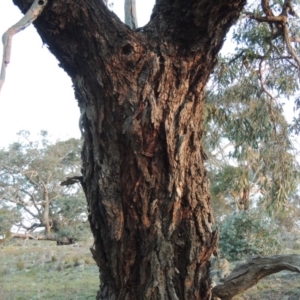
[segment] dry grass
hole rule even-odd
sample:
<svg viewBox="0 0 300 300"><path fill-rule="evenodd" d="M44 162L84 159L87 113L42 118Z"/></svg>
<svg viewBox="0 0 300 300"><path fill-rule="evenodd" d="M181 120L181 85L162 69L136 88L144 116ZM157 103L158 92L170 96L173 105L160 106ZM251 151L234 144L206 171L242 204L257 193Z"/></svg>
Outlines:
<svg viewBox="0 0 300 300"><path fill-rule="evenodd" d="M82 300L95 299L99 284L99 280L98 267L96 266L89 250L92 241L80 245L80 247L66 246L56 246L56 242L40 241L27 241L25 245L15 240L5 245L1 245L0 252L0 300L33 300L37 299L50 300ZM282 272L270 276L262 280L255 286L242 295L235 298L237 300L300 300L300 275L295 273L287 272ZM300 252L297 248L297 250L285 251L295 253Z"/></svg>
<svg viewBox="0 0 300 300"><path fill-rule="evenodd" d="M9 245L1 246L0 253L0 300L32 300L36 299L71 300L95 299L99 284L99 279L98 269L91 257L89 249L90 242L79 247L67 246L56 246L55 242L35 241L27 241L24 247L22 243L13 241Z"/></svg>

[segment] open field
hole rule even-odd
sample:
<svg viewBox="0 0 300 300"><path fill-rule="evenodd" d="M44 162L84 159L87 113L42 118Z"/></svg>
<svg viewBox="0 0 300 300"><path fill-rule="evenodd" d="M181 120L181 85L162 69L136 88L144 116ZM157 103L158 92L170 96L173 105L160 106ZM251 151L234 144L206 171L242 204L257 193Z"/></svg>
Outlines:
<svg viewBox="0 0 300 300"><path fill-rule="evenodd" d="M98 269L92 258L89 248L93 241L78 244L80 245L56 246L56 242L28 240L23 246L23 242L19 240L12 240L5 245L1 245L0 250L0 300L36 300L40 299L47 300L82 300L95 299L99 284L98 273ZM300 275L296 273L286 272L282 272L270 276L262 280L254 287L242 295L233 299L237 300L300 300ZM296 254L299 250L288 251Z"/></svg>
<svg viewBox="0 0 300 300"><path fill-rule="evenodd" d="M29 240L23 247L21 241L14 241L5 246L1 245L0 254L0 300L32 300L36 299L71 300L95 299L99 284L98 273L98 269L93 260L90 253L89 248L92 242L80 245L79 247L69 246L56 246L56 242L40 241L35 241Z"/></svg>

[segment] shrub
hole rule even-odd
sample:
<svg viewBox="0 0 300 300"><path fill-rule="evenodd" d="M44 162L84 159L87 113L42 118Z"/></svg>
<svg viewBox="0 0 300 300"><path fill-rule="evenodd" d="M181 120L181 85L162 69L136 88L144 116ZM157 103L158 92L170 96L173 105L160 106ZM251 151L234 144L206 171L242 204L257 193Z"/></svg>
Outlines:
<svg viewBox="0 0 300 300"><path fill-rule="evenodd" d="M25 267L25 262L21 259L19 259L16 264L17 269L20 271L24 269Z"/></svg>
<svg viewBox="0 0 300 300"><path fill-rule="evenodd" d="M220 230L220 246L221 256L225 257L230 260L237 260L254 255L269 255L278 253L282 250L281 245L278 239L279 229L275 222L265 215L254 210L252 211L242 212L229 216L221 223Z"/></svg>

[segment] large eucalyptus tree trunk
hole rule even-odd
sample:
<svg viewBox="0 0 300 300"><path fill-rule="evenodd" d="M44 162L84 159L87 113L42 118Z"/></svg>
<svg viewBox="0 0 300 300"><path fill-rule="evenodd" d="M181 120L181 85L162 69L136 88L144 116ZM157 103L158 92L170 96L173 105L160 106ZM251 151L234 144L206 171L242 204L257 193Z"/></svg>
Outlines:
<svg viewBox="0 0 300 300"><path fill-rule="evenodd" d="M217 232L213 230L213 221L206 174L204 167L205 154L201 148L203 111L203 90L217 61L216 57L227 31L239 15L246 0L197 0L183 1L158 0L148 25L135 31L122 24L114 14L99 0L52 0L35 24L43 40L60 62L61 66L72 78L81 113L80 124L83 132L84 144L82 155L83 163L83 183L88 203L90 224L95 240L92 252L100 270L100 288L97 299L210 299L209 259L217 246ZM25 12L28 7L29 0L13 0ZM49 88L54 88L49 81Z"/></svg>

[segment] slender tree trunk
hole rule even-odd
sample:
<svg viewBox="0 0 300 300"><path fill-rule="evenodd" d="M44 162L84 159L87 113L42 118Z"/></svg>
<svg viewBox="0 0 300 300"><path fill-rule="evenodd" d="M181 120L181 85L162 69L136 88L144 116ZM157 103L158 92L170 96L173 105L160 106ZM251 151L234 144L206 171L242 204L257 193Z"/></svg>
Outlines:
<svg viewBox="0 0 300 300"><path fill-rule="evenodd" d="M204 88L217 61L216 57L226 33L239 14L244 4L245 0L210 1L206 0L176 1L158 0L148 25L136 32L123 25L99 0L76 0L70 1L52 0L36 23L38 32L73 80L76 95L81 111L80 123L84 138L83 157L83 184L89 206L89 218L95 241L92 250L93 256L99 267L101 285L96 299L181 299L210 299L211 293L209 274L209 258L217 248L218 233L213 230L213 220L204 161L205 157L201 145L204 96ZM29 0L14 0L24 12L28 7Z"/></svg>
<svg viewBox="0 0 300 300"><path fill-rule="evenodd" d="M45 231L46 235L49 235L51 232L51 227L49 215L50 215L50 206L49 193L47 188L46 185L42 184L44 185L44 193L43 191L44 197L44 213L43 219L45 227Z"/></svg>

